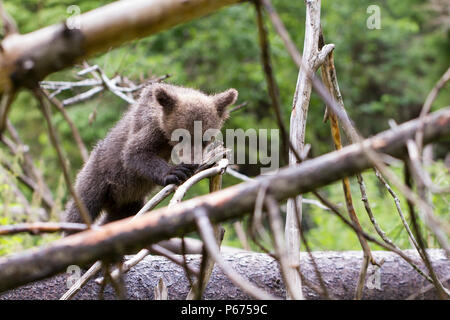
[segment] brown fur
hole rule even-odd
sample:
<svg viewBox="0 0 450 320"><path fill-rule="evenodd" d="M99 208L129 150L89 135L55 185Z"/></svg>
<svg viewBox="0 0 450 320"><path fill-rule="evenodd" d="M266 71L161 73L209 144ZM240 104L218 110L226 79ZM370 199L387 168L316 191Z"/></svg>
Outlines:
<svg viewBox="0 0 450 320"><path fill-rule="evenodd" d="M121 219L135 214L143 205L144 198L152 189L156 185L179 184L192 175L197 166L183 164L175 166L168 163L174 143L170 141L171 134L175 129L182 128L189 130L193 135L194 121L202 121L203 132L209 128L220 129L224 121L228 117L226 107L236 101L238 91L231 89L216 95L207 95L197 90L166 84L154 84L144 89L137 103L131 106L122 118L108 134L105 139L99 142L92 152L88 160L77 176L75 189L87 208L92 219L96 219L103 208L107 214L105 222ZM69 222L83 222L76 205L72 200L67 204L65 220Z"/></svg>

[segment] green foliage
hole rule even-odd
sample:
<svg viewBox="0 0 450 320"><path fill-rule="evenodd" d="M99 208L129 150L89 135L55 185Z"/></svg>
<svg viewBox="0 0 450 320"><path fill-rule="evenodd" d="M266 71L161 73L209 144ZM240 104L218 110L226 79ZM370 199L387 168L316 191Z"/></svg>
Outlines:
<svg viewBox="0 0 450 320"><path fill-rule="evenodd" d="M11 174L6 174L6 171L0 170L0 225L9 225L18 223L35 221L37 219L31 214L19 213L14 209L22 209L24 208L14 191L11 183L18 185L17 175L22 174L19 162L23 160L21 156L15 157L9 157L0 149L0 158L8 159L11 164L13 169ZM5 255L26 249L46 244L58 239L61 235L55 234L35 235L23 234L0 236L0 256ZM40 203L35 201L35 195L23 190L25 194L31 199L30 204L30 208L40 208ZM60 210L60 197L59 193L55 192L56 204L55 209Z"/></svg>
<svg viewBox="0 0 450 320"><path fill-rule="evenodd" d="M351 1L322 1L322 25L326 41L335 44L335 63L340 86L347 109L358 128L367 136L388 128L387 120L391 118L401 122L416 116L431 88L450 64L450 44L448 31L432 23L436 16L419 0L387 1L355 0ZM204 18L189 22L156 35L132 42L93 58L88 62L100 65L109 76L119 73L136 81L152 75L171 74L170 82L215 93L234 86L239 92L239 102L248 101L248 107L232 115L225 128L276 128L276 121L271 108L261 64L254 6L248 2L220 10ZM10 119L14 123L53 191L60 190L62 204L68 196L61 184L61 171L54 151L49 142L45 124L34 99L28 92L22 91L14 102ZM90 150L106 134L127 108L127 103L106 91L93 100L66 108ZM75 3L83 13L113 1L107 0L26 0L5 2L6 9L15 18L22 33L30 32L39 28L62 21L71 15L66 9ZM359 249L355 235L332 216L317 207L305 205L305 214L310 215L314 225L308 235L314 249L332 250ZM271 57L280 93L284 123L288 125L298 70L287 53L280 38L266 19L271 47ZM365 178L373 210L383 229L403 248L409 246L392 200L380 186L372 173L365 173ZM309 111L306 141L312 145L312 155L317 156L333 149L328 124L322 124L324 104L313 94ZM303 45L305 10L304 1L274 0L274 4L292 38L301 51ZM58 130L74 178L82 163L79 151L62 116L54 110L53 121ZM0 238L0 255L27 246L51 237L18 236ZM381 30L369 30L366 26L367 6L377 4L381 10ZM433 200L436 212L444 216L448 214L448 199L434 194ZM338 202L343 202L341 183L324 188L330 198ZM78 69L74 68L53 74L46 80L73 80ZM357 211L360 217L367 216L359 200L359 189L353 180L352 186ZM450 90L441 92L432 108L445 107L450 99ZM188 192L188 198L208 192L208 182L203 182ZM234 232L228 226L225 241L228 245L237 243ZM440 164L431 168L439 180L445 170ZM237 179L225 177L224 187L237 183ZM0 192L2 205L9 193L3 187ZM438 157L449 149L445 146L436 149ZM364 227L372 230L367 219L362 218ZM1 213L2 224L12 222ZM96 112L95 122L89 123L89 116ZM74 93L64 93L61 97L66 98Z"/></svg>

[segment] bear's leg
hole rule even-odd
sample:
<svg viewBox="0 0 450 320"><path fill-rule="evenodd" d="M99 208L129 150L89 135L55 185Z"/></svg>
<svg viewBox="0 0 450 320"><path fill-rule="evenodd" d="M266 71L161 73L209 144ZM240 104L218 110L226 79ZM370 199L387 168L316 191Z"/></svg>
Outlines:
<svg viewBox="0 0 450 320"><path fill-rule="evenodd" d="M136 201L118 205L114 206L109 206L106 208L107 214L103 224L123 219L134 215L144 206L144 201L142 200L138 200L140 201Z"/></svg>
<svg viewBox="0 0 450 320"><path fill-rule="evenodd" d="M79 192L78 195L80 199L84 204L87 210L92 222L96 219L101 211L103 205L102 200L102 194L99 192L92 193L84 192ZM81 215L77 205L72 198L68 203L66 207L64 221L74 223L85 223ZM70 235L76 232L65 232L63 236Z"/></svg>

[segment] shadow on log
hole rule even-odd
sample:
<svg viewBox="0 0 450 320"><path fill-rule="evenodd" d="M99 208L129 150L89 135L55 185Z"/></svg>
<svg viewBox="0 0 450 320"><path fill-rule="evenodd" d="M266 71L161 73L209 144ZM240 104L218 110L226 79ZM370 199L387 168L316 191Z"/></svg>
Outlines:
<svg viewBox="0 0 450 320"><path fill-rule="evenodd" d="M363 299L405 299L429 286L429 283L396 254L385 251L374 251L375 260L385 259L384 263L379 271L372 274L370 268L364 291ZM189 284L182 268L163 257L155 256L148 256L125 275L125 280L128 299L153 299L154 289L161 277L168 288L169 299L184 299L189 291ZM363 254L359 251L348 251L344 252L313 252L314 256L330 294L336 299L353 299ZM281 298L285 299L285 289L281 279L277 262L266 254L246 252L230 253L224 254L224 258L232 265L234 269L258 286ZM0 300L11 299L59 299L68 288L67 281L73 274L60 274L54 277L23 286L0 295ZM221 270L215 267L209 283L206 288L203 298L208 299L226 300L249 299L249 297L227 279ZM442 250L429 250L430 257L437 273L442 279L450 274L450 264ZM97 299L100 286L92 280L75 296L75 299ZM311 263L307 254L302 253L301 262L302 271L306 278L316 285L319 285ZM306 299L322 299L319 295L304 285L304 295ZM422 294L417 295L416 299L437 299L434 288ZM116 299L115 293L112 288L108 285L104 295L104 299ZM198 267L200 260L200 255L191 255L187 257L189 263ZM405 250L406 254L418 262L420 260L416 252L412 250ZM450 284L448 279L443 284Z"/></svg>

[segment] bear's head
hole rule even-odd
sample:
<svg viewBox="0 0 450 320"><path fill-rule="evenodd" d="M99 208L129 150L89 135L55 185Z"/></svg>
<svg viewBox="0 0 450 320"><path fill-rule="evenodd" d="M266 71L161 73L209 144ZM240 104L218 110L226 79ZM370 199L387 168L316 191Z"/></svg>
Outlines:
<svg viewBox="0 0 450 320"><path fill-rule="evenodd" d="M204 137L208 135L212 132L220 130L223 124L228 117L229 113L227 107L235 103L238 96L237 90L233 89L229 89L221 93L209 95L198 90L167 84L156 84L151 86L149 94L154 114L158 115L159 125L169 143L174 146L181 142L180 135L184 132L190 136L190 144L193 148L195 143L200 142L202 148L206 147L209 141L204 141ZM210 131L205 135L206 131Z"/></svg>

